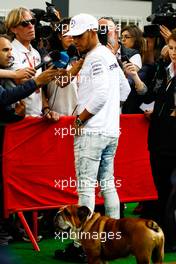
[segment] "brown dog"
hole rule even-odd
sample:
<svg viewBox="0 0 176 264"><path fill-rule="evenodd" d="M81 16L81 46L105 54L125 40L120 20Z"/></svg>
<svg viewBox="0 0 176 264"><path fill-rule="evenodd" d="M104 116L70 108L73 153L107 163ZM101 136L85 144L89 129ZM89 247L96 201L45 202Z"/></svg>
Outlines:
<svg viewBox="0 0 176 264"><path fill-rule="evenodd" d="M131 254L135 256L138 264L149 264L151 257L154 264L158 264L163 263L164 255L164 235L160 227L154 221L150 220L131 218L125 218L117 220L106 216L102 216L98 213L94 213L92 216L90 211L86 206L70 205L62 207L55 217L55 226L59 228L63 231L71 227L70 236L80 241L87 256L89 264L107 263L106 261L128 256Z"/></svg>

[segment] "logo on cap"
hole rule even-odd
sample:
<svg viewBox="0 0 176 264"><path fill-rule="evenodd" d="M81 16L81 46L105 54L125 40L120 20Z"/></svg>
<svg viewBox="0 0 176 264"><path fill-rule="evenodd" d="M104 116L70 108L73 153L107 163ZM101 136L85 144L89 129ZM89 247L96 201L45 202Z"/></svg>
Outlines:
<svg viewBox="0 0 176 264"><path fill-rule="evenodd" d="M73 28L74 28L74 27L76 23L76 22L73 18L71 21L70 27Z"/></svg>

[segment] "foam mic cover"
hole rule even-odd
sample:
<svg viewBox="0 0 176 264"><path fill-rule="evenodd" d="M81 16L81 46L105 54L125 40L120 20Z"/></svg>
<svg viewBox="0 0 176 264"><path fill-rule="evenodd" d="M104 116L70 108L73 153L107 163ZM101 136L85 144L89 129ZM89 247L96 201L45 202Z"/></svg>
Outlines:
<svg viewBox="0 0 176 264"><path fill-rule="evenodd" d="M68 47L67 52L68 56L69 54L70 60L71 61L73 61L78 60L82 57L80 53L78 51L75 45L73 44L72 44Z"/></svg>
<svg viewBox="0 0 176 264"><path fill-rule="evenodd" d="M69 58L72 58L77 55L77 50L75 45L71 44L68 48L67 51L67 55L68 53Z"/></svg>
<svg viewBox="0 0 176 264"><path fill-rule="evenodd" d="M56 51L52 51L50 54L50 55L52 59L52 64L57 68L66 68L69 62L69 57L66 51L60 51L62 52Z"/></svg>

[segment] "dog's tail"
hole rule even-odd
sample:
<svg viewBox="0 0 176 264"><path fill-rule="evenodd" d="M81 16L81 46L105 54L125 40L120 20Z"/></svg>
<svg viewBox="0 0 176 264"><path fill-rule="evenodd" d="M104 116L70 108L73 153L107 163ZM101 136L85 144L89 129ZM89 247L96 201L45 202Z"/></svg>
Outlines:
<svg viewBox="0 0 176 264"><path fill-rule="evenodd" d="M160 232L161 230L161 229L157 223L152 220L147 220L146 222L146 226L156 232Z"/></svg>

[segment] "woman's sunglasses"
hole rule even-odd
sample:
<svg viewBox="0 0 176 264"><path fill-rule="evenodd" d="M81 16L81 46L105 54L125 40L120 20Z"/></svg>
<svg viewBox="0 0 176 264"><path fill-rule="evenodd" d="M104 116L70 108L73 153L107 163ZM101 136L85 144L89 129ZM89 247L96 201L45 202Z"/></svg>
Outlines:
<svg viewBox="0 0 176 264"><path fill-rule="evenodd" d="M33 18L29 20L24 20L18 24L21 25L22 27L26 27L30 25L29 24L35 25L36 21L36 20L37 19Z"/></svg>

